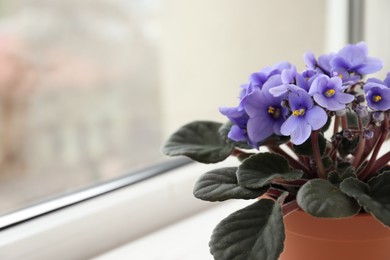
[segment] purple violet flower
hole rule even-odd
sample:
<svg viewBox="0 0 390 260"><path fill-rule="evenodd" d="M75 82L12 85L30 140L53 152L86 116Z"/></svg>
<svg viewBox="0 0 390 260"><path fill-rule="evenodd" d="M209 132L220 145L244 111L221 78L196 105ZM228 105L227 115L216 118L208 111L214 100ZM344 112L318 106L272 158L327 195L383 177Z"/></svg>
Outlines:
<svg viewBox="0 0 390 260"><path fill-rule="evenodd" d="M372 109L378 111L385 111L390 109L390 73L388 73L387 76L383 82L377 79L368 79L366 84L364 85L363 89L366 95L366 98L368 106Z"/></svg>
<svg viewBox="0 0 390 260"><path fill-rule="evenodd" d="M268 90L276 84L280 85L281 83L279 75L274 75L264 84L262 89L256 89L245 99L244 106L245 110L249 116L249 119L247 125L247 131L249 139L251 143L258 143L273 135L271 134L281 135L280 128L285 120L285 116L288 112L287 108L281 106L283 98L281 97L273 97Z"/></svg>
<svg viewBox="0 0 390 260"><path fill-rule="evenodd" d="M269 86L273 86L276 84L280 84L280 75L283 70L291 68L291 64L287 62L282 62L270 67L266 67L259 71L251 74L249 78L249 83L241 85L241 91L239 96L240 102L237 107L220 107L219 109L220 113L226 116L233 124L228 134L228 138L234 141L239 142L243 141L255 147L260 140L257 140L254 142L251 141L248 135L247 125L248 123L249 117L244 108L245 101L249 95L250 95L255 91L261 90L264 84L267 89L269 89ZM274 113L278 113L278 109L277 111Z"/></svg>
<svg viewBox="0 0 390 260"><path fill-rule="evenodd" d="M306 91L303 90L295 92L290 92L288 97L289 99L289 103L292 113L282 125L280 131L284 135L291 136L291 142L297 145L299 145L303 143L310 137L312 130L317 130L324 126L328 118L326 112L320 107L315 105L312 99Z"/></svg>
<svg viewBox="0 0 390 260"><path fill-rule="evenodd" d="M353 101L355 97L350 94L344 93L344 90L349 86L342 86L342 80L338 77L334 77L330 78L325 75L319 75L312 83L310 87L309 93L319 105L331 111L335 111L345 109L347 104Z"/></svg>
<svg viewBox="0 0 390 260"><path fill-rule="evenodd" d="M281 72L281 78L282 84L279 86L274 87L270 89L270 93L274 96L276 97L281 96L289 92L290 91L298 91L303 89L304 90L308 91L309 89L309 85L306 79L302 74L298 73L295 66L291 66L293 67L286 69Z"/></svg>
<svg viewBox="0 0 390 260"><path fill-rule="evenodd" d="M220 107L219 109L220 113L224 115L234 124L231 128L228 134L228 138L234 141L239 142L245 141L247 142L249 141L247 133L247 122L249 118L243 107L243 103L246 97L251 93L252 93L255 88L252 84L245 84L241 85L242 89L239 96L240 100L238 107Z"/></svg>
<svg viewBox="0 0 390 260"><path fill-rule="evenodd" d="M258 72L252 73L249 78L249 84L253 85L254 87L258 87L261 89L264 83L272 76L281 74L283 70L288 69L290 69L292 65L290 63L286 62L282 62L270 67L266 67L262 69Z"/></svg>
<svg viewBox="0 0 390 260"><path fill-rule="evenodd" d="M228 134L228 138L234 141L238 142L242 142L242 141L246 142L249 140L247 135L246 126L247 122L249 118L245 111L244 111L242 107L238 106L236 107L222 107L219 109L222 114L228 117L230 121L234 124L231 128Z"/></svg>
<svg viewBox="0 0 390 260"><path fill-rule="evenodd" d="M306 65L310 69L315 69L324 74L326 74L330 77L337 76L341 78L343 82L356 82L361 79L363 75L379 71L383 66L381 60L372 57L368 57L368 50L367 45L363 42L355 44L348 44L336 53L333 53L319 56L318 61L315 58L311 52L307 52L304 57Z"/></svg>

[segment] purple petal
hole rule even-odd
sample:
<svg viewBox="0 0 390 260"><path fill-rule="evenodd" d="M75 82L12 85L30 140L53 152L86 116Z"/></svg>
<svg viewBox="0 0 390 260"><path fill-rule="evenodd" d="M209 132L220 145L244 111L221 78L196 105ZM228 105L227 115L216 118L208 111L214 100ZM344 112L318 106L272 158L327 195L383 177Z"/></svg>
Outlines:
<svg viewBox="0 0 390 260"><path fill-rule="evenodd" d="M303 120L298 124L298 126L293 133L292 131L291 138L291 142L295 144L295 145L299 145L303 143L310 137L311 133L311 126L308 124Z"/></svg>
<svg viewBox="0 0 390 260"><path fill-rule="evenodd" d="M325 95L319 94L315 94L313 97L314 99L320 106L332 111L335 111L344 109L346 107L345 104L340 104L334 97L334 96L330 98L323 96Z"/></svg>
<svg viewBox="0 0 390 260"><path fill-rule="evenodd" d="M337 101L338 102L343 104L347 104L352 102L355 98L353 95L341 92L336 92L334 96L334 97Z"/></svg>
<svg viewBox="0 0 390 260"><path fill-rule="evenodd" d="M273 95L274 97L278 97L283 95L288 92L288 86L284 84L276 87L274 87L269 89L269 93Z"/></svg>
<svg viewBox="0 0 390 260"><path fill-rule="evenodd" d="M316 63L317 63L314 55L311 51L307 51L304 55L304 59L306 66L310 69L315 69L316 67Z"/></svg>
<svg viewBox="0 0 390 260"><path fill-rule="evenodd" d="M342 57L338 56L335 56L330 62L331 65L333 69L337 71L341 69L347 69L351 67L351 63Z"/></svg>
<svg viewBox="0 0 390 260"><path fill-rule="evenodd" d="M243 115L244 111L238 107L220 107L219 109L220 113L226 116L231 117L238 117Z"/></svg>
<svg viewBox="0 0 390 260"><path fill-rule="evenodd" d="M273 134L273 123L263 119L265 118L261 116L257 117L251 118L248 120L247 129L249 139L254 143L257 143L264 140Z"/></svg>
<svg viewBox="0 0 390 260"><path fill-rule="evenodd" d="M299 91L295 91L290 93L289 96L289 104L292 110L300 109L302 108L306 109L310 109L314 104L312 99L307 92L301 89Z"/></svg>
<svg viewBox="0 0 390 260"><path fill-rule="evenodd" d="M328 117L326 113L323 109L318 106L314 106L313 108L307 111L306 112L305 117L306 121L310 124L313 130L317 130L324 126L327 121Z"/></svg>
<svg viewBox="0 0 390 260"><path fill-rule="evenodd" d="M338 56L340 56L346 60L352 66L363 63L367 57L368 51L367 47L365 43L361 43L354 45L350 44L341 49L338 53Z"/></svg>
<svg viewBox="0 0 390 260"><path fill-rule="evenodd" d="M285 121L285 119L283 118L280 119L275 121L273 125L273 132L278 135L282 135L281 132L281 127L282 125Z"/></svg>
<svg viewBox="0 0 390 260"><path fill-rule="evenodd" d="M319 75L319 76L315 78L310 87L309 91L309 95L313 95L312 96L317 93L323 93L327 85L327 81L329 77L325 75Z"/></svg>
<svg viewBox="0 0 390 260"><path fill-rule="evenodd" d="M376 72L382 69L383 65L383 62L379 59L368 57L362 64L358 65L355 69L357 73L362 74L368 74Z"/></svg>
<svg viewBox="0 0 390 260"><path fill-rule="evenodd" d="M390 87L390 73L388 73L384 81L384 84L388 87Z"/></svg>
<svg viewBox="0 0 390 260"><path fill-rule="evenodd" d="M366 94L371 90L373 89L371 88L387 88L386 86L382 84L382 82L378 80L374 82L373 80L374 80L373 78L372 81L371 81L367 83L363 86L363 89Z"/></svg>
<svg viewBox="0 0 390 260"><path fill-rule="evenodd" d="M329 79L328 83L328 87L333 88L336 90L341 90L342 88L342 83L343 83L341 78L339 77L333 77Z"/></svg>
<svg viewBox="0 0 390 260"><path fill-rule="evenodd" d="M236 125L233 125L230 130L228 134L228 138L234 141L240 142L243 141L247 141L245 131L240 128Z"/></svg>
<svg viewBox="0 0 390 260"><path fill-rule="evenodd" d="M250 117L251 117L255 116L259 114L259 112L263 111L265 109L261 109L265 106L262 102L264 100L262 91L259 89L255 89L251 94L246 97L244 102L243 105L245 110Z"/></svg>
<svg viewBox="0 0 390 260"><path fill-rule="evenodd" d="M373 83L384 84L384 82L376 78L370 78L365 82L369 83Z"/></svg>
<svg viewBox="0 0 390 260"><path fill-rule="evenodd" d="M293 83L294 81L295 76L297 72L295 67L294 65L291 69L287 69L282 71L281 75L281 79L284 84L286 84Z"/></svg>
<svg viewBox="0 0 390 260"><path fill-rule="evenodd" d="M278 73L277 75L274 75L269 78L264 84L262 89L267 90L273 87L279 86L283 84L282 79L281 81L281 77Z"/></svg>
<svg viewBox="0 0 390 260"><path fill-rule="evenodd" d="M255 86L259 86L261 89L261 87L266 80L267 78L265 74L264 73L260 73L256 72L258 73L252 73L249 78L249 81L255 85Z"/></svg>
<svg viewBox="0 0 390 260"><path fill-rule="evenodd" d="M300 122L299 118L294 116L289 116L286 121L282 124L280 129L280 133L286 136L292 135L290 134L295 131L295 130L298 126Z"/></svg>
<svg viewBox="0 0 390 260"><path fill-rule="evenodd" d="M305 91L309 91L309 86L308 82L301 74L297 73L296 76L296 82L297 86L305 90Z"/></svg>
<svg viewBox="0 0 390 260"><path fill-rule="evenodd" d="M368 48L366 43L364 42L360 42L355 45L355 46L361 50L364 54L366 57L368 54Z"/></svg>
<svg viewBox="0 0 390 260"><path fill-rule="evenodd" d="M328 73L331 71L330 60L336 55L334 53L327 55L323 55L319 56L318 61L319 66L323 69Z"/></svg>

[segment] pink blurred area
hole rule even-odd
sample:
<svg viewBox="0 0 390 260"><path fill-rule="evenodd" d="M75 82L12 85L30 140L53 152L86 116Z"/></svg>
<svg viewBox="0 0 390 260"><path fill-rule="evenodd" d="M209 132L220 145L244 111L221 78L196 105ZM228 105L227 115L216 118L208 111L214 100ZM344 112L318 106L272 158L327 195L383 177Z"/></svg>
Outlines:
<svg viewBox="0 0 390 260"><path fill-rule="evenodd" d="M139 5L138 1L111 3L107 1L38 1L5 1L6 11L0 18L0 214L67 192L102 181L117 177L129 170L163 159L158 150L161 142L159 129L160 117L158 90L158 36L149 34L152 26L158 32L158 10L151 0L148 5Z"/></svg>

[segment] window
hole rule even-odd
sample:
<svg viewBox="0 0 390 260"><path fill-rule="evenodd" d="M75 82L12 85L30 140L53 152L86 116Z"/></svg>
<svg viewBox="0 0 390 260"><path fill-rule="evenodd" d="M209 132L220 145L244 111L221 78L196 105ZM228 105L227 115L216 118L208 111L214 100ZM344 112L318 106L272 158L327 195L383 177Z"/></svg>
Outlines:
<svg viewBox="0 0 390 260"><path fill-rule="evenodd" d="M218 106L235 105L239 87L250 73L285 59L303 67L302 54L310 48L315 54L334 50L346 43L347 1L249 1L245 2L220 0L122 0L118 1L96 0L79 1L75 0L0 0L0 143L0 214L3 214L33 204L66 194L72 196L76 190L107 181L128 178L122 175L167 160L158 152L163 140L179 126L192 120L205 119L224 122L225 118L218 113ZM210 206L192 201L191 187L198 174L210 168L196 168L200 165L188 165L165 175L167 182L160 176L138 184L43 217L22 225L0 232L0 259L5 251L11 254L28 244L28 250L37 254L45 248L45 240L64 241L51 248L51 256L64 252L76 258L81 256L90 257L152 231ZM170 206L149 211L153 204ZM129 224L129 216L135 221ZM142 232L135 231L142 227Z"/></svg>
<svg viewBox="0 0 390 260"><path fill-rule="evenodd" d="M159 74L160 0L98 1L54 1L46 0L26 1L2 0L1 4L0 29L0 215L35 203L118 177L131 170L145 167L164 160L159 151L162 142Z"/></svg>

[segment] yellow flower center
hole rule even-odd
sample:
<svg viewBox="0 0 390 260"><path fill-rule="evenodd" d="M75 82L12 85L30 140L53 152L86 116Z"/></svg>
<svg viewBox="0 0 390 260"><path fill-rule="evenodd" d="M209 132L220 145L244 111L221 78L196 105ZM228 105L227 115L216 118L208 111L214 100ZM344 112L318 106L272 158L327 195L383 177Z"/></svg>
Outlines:
<svg viewBox="0 0 390 260"><path fill-rule="evenodd" d="M343 79L343 76L344 75L340 74L337 76L341 79Z"/></svg>
<svg viewBox="0 0 390 260"><path fill-rule="evenodd" d="M375 95L374 97L373 95L373 100L374 102L378 102L382 100L382 97L379 95Z"/></svg>
<svg viewBox="0 0 390 260"><path fill-rule="evenodd" d="M335 90L334 89L330 89L326 91L325 90L325 94L324 92L325 96L330 97L334 95L335 94Z"/></svg>
<svg viewBox="0 0 390 260"><path fill-rule="evenodd" d="M305 109L301 108L302 109L295 110L293 111L293 115L296 116L303 116L305 113Z"/></svg>
<svg viewBox="0 0 390 260"><path fill-rule="evenodd" d="M275 112L275 108L271 106L269 106L268 111L269 114L273 114Z"/></svg>
<svg viewBox="0 0 390 260"><path fill-rule="evenodd" d="M268 109L268 113L272 115L274 118L278 118L280 115L280 109L274 108L276 107L269 106Z"/></svg>

